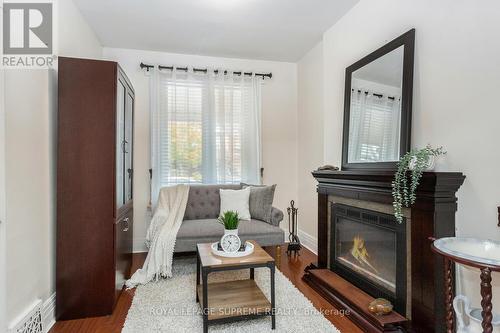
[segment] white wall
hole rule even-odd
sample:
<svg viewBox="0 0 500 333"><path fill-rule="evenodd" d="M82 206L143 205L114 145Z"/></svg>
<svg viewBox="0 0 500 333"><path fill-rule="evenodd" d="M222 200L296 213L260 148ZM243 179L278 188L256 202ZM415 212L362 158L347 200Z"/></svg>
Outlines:
<svg viewBox="0 0 500 333"><path fill-rule="evenodd" d="M297 139L296 135L297 123L297 79L296 64L291 63L240 59L208 57L126 49L104 48L103 54L106 59L118 61L124 69L134 86L136 98L135 112L134 177L134 251L145 251L144 240L150 217L147 207L149 196L150 141L149 122L149 77L138 67L141 61L145 63L184 66L191 66L203 68L207 66L237 70L264 72L273 72L273 80L266 80L262 92L263 109L262 120L262 134L263 148L264 184L277 183L274 205L282 209L288 207L289 200L297 198L296 174L297 170Z"/></svg>
<svg viewBox="0 0 500 333"><path fill-rule="evenodd" d="M72 0L56 0L58 13L57 30L58 55L83 58L91 58L98 59L102 57L102 49L101 44L93 30L89 26Z"/></svg>
<svg viewBox="0 0 500 333"><path fill-rule="evenodd" d="M7 296L6 283L6 223L5 196L6 198L5 185L5 108L4 101L5 103L4 90L4 70L0 68L0 332L5 331L7 327L6 312L6 300ZM2 19L0 19L0 27L1 23Z"/></svg>
<svg viewBox="0 0 500 333"><path fill-rule="evenodd" d="M500 203L500 175L497 170L500 163L499 142L500 114L496 100L500 83L500 41L497 36L500 29L500 5L499 1L445 0L438 1L426 0L362 0L332 27L323 36L325 76L324 97L324 162L340 166L344 83L345 68L382 45L412 28L416 28L415 71L413 102L412 147L422 147L428 144L443 146L448 153L437 165L437 171L461 171L468 177L458 193L457 235L490 238L500 240L500 230L497 226L496 208ZM465 275L463 288L474 294L474 305L478 307L479 283L477 271ZM498 313L500 302L500 276L493 276L495 286L493 299Z"/></svg>
<svg viewBox="0 0 500 333"><path fill-rule="evenodd" d="M321 41L303 57L297 64L298 70L298 125L297 129L298 141L298 166L297 175L299 219L299 237L305 246L316 252L317 248L317 205L316 180L312 177L311 172L323 164L323 45Z"/></svg>
<svg viewBox="0 0 500 333"><path fill-rule="evenodd" d="M54 239L52 235L54 214L51 208L52 190L50 134L51 127L48 103L49 72L45 70L8 70L6 74L6 155L7 257L7 315L10 321L25 310L27 306L37 298L47 298L53 289L51 266L53 254L51 243ZM21 99L18 92L21 86L24 92Z"/></svg>
<svg viewBox="0 0 500 333"><path fill-rule="evenodd" d="M7 291L6 286L6 222L5 199L6 195L5 188L5 97L4 92L5 70L0 67L0 332L7 331L6 304ZM0 43L3 43L3 14L0 18ZM3 12L3 3L0 3L0 8Z"/></svg>
<svg viewBox="0 0 500 333"><path fill-rule="evenodd" d="M10 324L37 299L47 300L55 291L55 170L56 107L57 89L56 74L55 70L27 70L11 69L6 71L5 81L6 145L5 157L6 163L6 219L7 241L7 319ZM55 16L59 24L55 31L60 51L58 55L99 58L102 54L102 49L99 42L91 30L86 24L71 0L58 1Z"/></svg>

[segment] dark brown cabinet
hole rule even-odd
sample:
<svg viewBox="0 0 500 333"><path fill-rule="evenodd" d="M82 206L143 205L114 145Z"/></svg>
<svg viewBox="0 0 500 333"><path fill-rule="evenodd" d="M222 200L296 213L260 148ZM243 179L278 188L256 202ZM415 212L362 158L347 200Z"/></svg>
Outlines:
<svg viewBox="0 0 500 333"><path fill-rule="evenodd" d="M126 75L116 62L59 57L58 68L57 219L56 306L56 318L62 320L107 315L111 314L124 283L130 274L133 238L133 136L134 90Z"/></svg>

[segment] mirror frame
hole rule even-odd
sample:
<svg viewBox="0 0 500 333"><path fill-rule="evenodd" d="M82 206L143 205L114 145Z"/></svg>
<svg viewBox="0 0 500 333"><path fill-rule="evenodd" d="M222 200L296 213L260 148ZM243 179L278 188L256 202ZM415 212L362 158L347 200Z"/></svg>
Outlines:
<svg viewBox="0 0 500 333"><path fill-rule="evenodd" d="M362 169L369 170L396 170L397 166L397 162L374 162L348 163L348 157L351 93L351 87L352 73L390 52L402 46L404 47L403 64L402 92L401 97L401 121L400 144L400 158L410 150L411 142L412 99L413 91L413 80L415 29L412 29L388 43L346 68L345 77L344 108L342 151L342 170L358 170Z"/></svg>

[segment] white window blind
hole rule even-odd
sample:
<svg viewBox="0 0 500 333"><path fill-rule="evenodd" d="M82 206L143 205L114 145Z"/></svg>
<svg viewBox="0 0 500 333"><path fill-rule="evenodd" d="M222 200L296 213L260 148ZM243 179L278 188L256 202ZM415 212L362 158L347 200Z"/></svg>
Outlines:
<svg viewBox="0 0 500 333"><path fill-rule="evenodd" d="M260 183L260 94L261 78L224 75L215 75L155 71L152 76L151 95L151 106L152 146L151 155L153 174L152 195L155 199L160 187L181 183L204 183L208 184L249 182Z"/></svg>
<svg viewBox="0 0 500 333"><path fill-rule="evenodd" d="M169 79L161 79L160 122L160 148L158 152L160 160L160 182L165 185L179 183L202 183L202 145L203 127L202 106L206 93L206 87L201 83L194 80L177 82Z"/></svg>
<svg viewBox="0 0 500 333"><path fill-rule="evenodd" d="M349 145L348 149L349 153L349 161L357 162L380 161L397 161L399 156L400 109L400 97L390 98L383 96L381 97L367 91L352 90L351 99Z"/></svg>

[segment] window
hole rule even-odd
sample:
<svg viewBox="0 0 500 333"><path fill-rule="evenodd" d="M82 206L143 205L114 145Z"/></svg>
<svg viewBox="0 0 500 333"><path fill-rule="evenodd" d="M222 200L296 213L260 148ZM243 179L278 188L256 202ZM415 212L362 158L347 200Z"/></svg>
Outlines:
<svg viewBox="0 0 500 333"><path fill-rule="evenodd" d="M152 146L151 155L153 171L153 193L157 193L161 187L180 183L202 183L209 184L249 182L258 183L260 179L260 79L249 77L242 78L238 76L183 73L157 71L153 74L151 99L152 113Z"/></svg>
<svg viewBox="0 0 500 333"><path fill-rule="evenodd" d="M166 185L180 183L203 183L202 170L202 144L203 128L202 107L204 95L204 86L199 82L178 82L167 80L161 89L164 89L160 103L161 109L165 111L160 113L161 150L160 152L161 184Z"/></svg>

